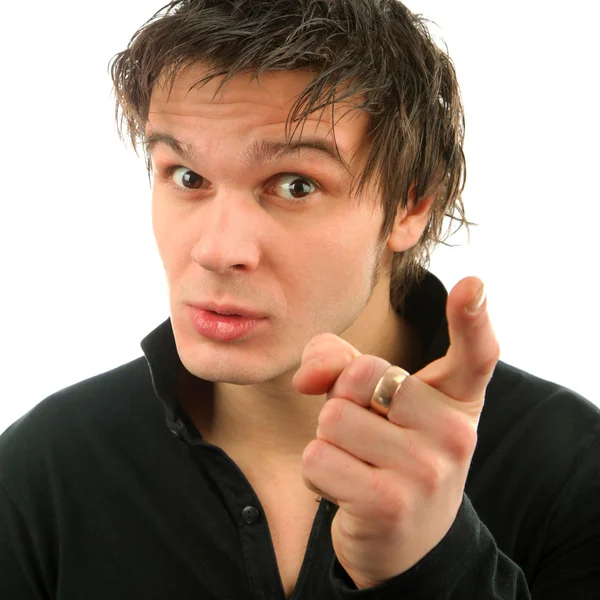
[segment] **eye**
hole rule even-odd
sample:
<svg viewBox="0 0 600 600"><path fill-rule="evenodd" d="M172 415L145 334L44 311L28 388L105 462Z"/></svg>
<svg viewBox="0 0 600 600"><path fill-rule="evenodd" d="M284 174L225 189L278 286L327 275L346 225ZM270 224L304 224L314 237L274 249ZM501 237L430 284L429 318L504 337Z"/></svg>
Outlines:
<svg viewBox="0 0 600 600"><path fill-rule="evenodd" d="M297 174L285 174L276 178L270 186L270 190L279 195L290 200L301 200L318 189L316 184L304 177Z"/></svg>
<svg viewBox="0 0 600 600"><path fill-rule="evenodd" d="M173 179L177 187L189 190L200 189L206 181L204 178L188 168L176 166L168 169L167 176Z"/></svg>

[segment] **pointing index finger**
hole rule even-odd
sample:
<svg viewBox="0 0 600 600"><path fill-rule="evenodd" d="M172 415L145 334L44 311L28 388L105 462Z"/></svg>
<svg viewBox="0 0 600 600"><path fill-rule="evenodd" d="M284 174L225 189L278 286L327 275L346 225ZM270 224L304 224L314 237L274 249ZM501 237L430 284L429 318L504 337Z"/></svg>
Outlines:
<svg viewBox="0 0 600 600"><path fill-rule="evenodd" d="M448 297L446 310L449 330L450 344L446 356L425 367L415 375L421 380L449 396L462 402L483 401L485 391L500 355L499 345L491 324L487 308L487 301L482 281L475 277L467 277L459 282L451 291Z"/></svg>

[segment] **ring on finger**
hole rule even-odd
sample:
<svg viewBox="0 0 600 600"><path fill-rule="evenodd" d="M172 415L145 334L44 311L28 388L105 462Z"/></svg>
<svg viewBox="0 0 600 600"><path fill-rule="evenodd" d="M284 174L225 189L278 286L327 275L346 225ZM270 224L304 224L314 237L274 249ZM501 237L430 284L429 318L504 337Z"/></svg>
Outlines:
<svg viewBox="0 0 600 600"><path fill-rule="evenodd" d="M370 404L371 408L383 416L387 416L392 400L406 378L410 376L408 372L397 366L392 365L388 367L379 380L371 397Z"/></svg>

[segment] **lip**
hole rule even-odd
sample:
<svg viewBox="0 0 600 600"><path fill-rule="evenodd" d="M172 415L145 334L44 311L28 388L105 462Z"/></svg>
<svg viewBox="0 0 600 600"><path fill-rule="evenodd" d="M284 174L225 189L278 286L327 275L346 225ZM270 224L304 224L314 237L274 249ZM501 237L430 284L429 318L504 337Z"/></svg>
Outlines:
<svg viewBox="0 0 600 600"><path fill-rule="evenodd" d="M244 338L250 334L255 329L268 322L267 318L256 318L237 315L223 315L204 309L189 305L190 320L195 330L202 336L216 341L227 342Z"/></svg>
<svg viewBox="0 0 600 600"><path fill-rule="evenodd" d="M255 319L260 319L266 316L250 309L231 304L220 304L213 302L204 302L206 303L190 304L190 306L196 309L209 311L223 315L232 315Z"/></svg>

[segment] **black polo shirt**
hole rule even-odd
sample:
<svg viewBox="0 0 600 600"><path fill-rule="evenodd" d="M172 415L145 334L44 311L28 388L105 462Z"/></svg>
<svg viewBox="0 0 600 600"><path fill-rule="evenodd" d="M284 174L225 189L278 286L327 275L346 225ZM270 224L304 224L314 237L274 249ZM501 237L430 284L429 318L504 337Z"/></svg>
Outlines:
<svg viewBox="0 0 600 600"><path fill-rule="evenodd" d="M176 401L175 389L180 363L169 318L140 342L145 356L50 395L0 435L0 599L5 600L283 600L284 594L267 523L259 498L239 468L221 448L206 443ZM295 591L293 600L376 600L537 598L547 600L600 598L600 410L577 394L500 362L488 387L480 423L478 442L458 517L449 532L433 550L408 571L375 588L357 591L332 550L330 528L337 506L321 499ZM403 314L420 328L424 351L423 365L445 354L448 344L444 286L430 273L410 294ZM212 382L204 382L207 396L212 393Z"/></svg>

